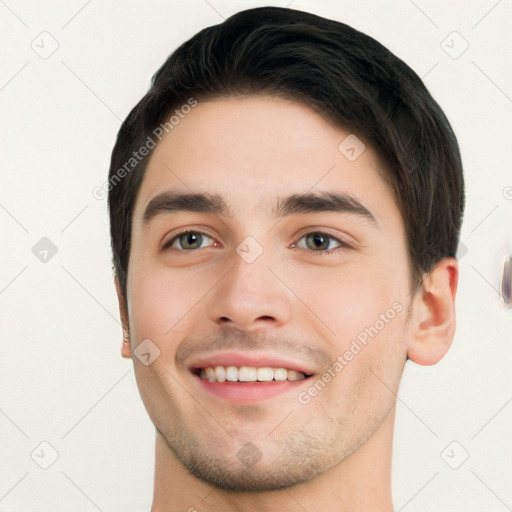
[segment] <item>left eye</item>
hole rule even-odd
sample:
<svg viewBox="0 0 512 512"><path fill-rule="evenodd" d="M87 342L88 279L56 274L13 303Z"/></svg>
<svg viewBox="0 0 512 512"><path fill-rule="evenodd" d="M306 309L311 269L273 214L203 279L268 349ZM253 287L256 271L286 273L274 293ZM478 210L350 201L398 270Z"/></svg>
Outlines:
<svg viewBox="0 0 512 512"><path fill-rule="evenodd" d="M304 235L296 246L301 248L308 249L319 252L320 251L326 251L328 252L339 247L346 247L347 244L326 233L318 232L311 232ZM330 243L331 240L338 244L337 246L333 248ZM301 240L305 240L305 246L301 246L300 243Z"/></svg>
<svg viewBox="0 0 512 512"><path fill-rule="evenodd" d="M171 239L165 244L164 249L171 248L171 247L178 250L185 250L183 251L201 249L201 243L206 240L213 242L212 238L202 233L194 231L187 231L182 233L181 233Z"/></svg>

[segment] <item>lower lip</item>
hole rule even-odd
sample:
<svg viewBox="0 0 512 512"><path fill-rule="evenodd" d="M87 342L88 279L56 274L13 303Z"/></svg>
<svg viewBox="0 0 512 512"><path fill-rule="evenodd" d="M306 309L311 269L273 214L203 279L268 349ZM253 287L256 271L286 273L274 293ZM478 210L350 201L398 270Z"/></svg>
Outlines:
<svg viewBox="0 0 512 512"><path fill-rule="evenodd" d="M298 391L298 387L308 378L295 381L281 381L259 382L210 382L206 380L202 380L197 376L193 376L205 390L233 402L243 403L268 399L292 390Z"/></svg>

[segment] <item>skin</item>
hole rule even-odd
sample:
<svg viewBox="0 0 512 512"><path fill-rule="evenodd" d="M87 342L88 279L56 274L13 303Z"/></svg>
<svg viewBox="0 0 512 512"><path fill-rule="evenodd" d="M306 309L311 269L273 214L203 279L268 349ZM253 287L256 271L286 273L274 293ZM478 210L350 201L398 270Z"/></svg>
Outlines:
<svg viewBox="0 0 512 512"><path fill-rule="evenodd" d="M355 161L349 161L337 148L350 132L333 125L306 106L280 98L253 96L201 102L154 148L134 209L126 301L116 280L124 336L121 350L123 357L132 357L141 397L156 428L156 458L153 512L194 511L392 511L391 464L396 397L406 357L423 366L437 363L447 351L453 339L458 266L455 258L442 259L424 279L423 287L412 293L405 227L377 154L369 145ZM187 354L207 353L213 348L281 355L307 365L316 374L291 391L259 402L238 404L204 391L186 367ZM322 191L346 192L359 200L376 218L376 224L354 213L325 211L274 218L270 204L276 196ZM184 192L208 192L221 195L232 209L232 218L209 213L182 211L158 215L145 224L141 216L152 197L170 190ZM366 328L373 324L395 304L403 307L306 405L299 402L296 393L308 390ZM248 235L255 239L264 252L249 264L234 250ZM160 355L147 367L132 352L146 338L160 350ZM252 465L243 464L236 453L249 441L258 448L261 458ZM184 228L207 235L194 251L175 235ZM331 254L322 254L306 235L319 232L329 234ZM172 248L163 249L164 244L174 240ZM351 248L339 246L338 240L346 242Z"/></svg>

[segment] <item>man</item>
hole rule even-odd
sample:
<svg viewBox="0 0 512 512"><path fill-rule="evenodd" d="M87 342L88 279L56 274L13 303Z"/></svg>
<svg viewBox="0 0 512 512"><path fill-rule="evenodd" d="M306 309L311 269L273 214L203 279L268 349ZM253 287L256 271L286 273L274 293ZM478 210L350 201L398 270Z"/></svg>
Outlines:
<svg viewBox="0 0 512 512"><path fill-rule="evenodd" d="M291 9L261 8L240 12L219 25L205 29L177 49L154 76L151 89L123 122L112 156L109 179L109 204L114 270L123 328L122 356L132 357L140 394L156 430L156 460L153 511L392 511L391 464L396 395L406 359L425 366L437 363L451 346L455 328L454 302L458 278L456 252L464 205L463 175L457 141L444 114L414 72L375 40L341 23Z"/></svg>

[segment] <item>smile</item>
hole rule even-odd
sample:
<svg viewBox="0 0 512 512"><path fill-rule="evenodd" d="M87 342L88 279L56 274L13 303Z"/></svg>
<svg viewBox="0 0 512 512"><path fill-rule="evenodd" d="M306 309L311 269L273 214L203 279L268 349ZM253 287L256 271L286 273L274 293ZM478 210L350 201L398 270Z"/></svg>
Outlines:
<svg viewBox="0 0 512 512"><path fill-rule="evenodd" d="M295 381L303 379L307 377L305 374L291 369L271 367L255 367L243 366L239 367L233 366L216 366L197 369L195 372L201 379L210 382L248 382Z"/></svg>
<svg viewBox="0 0 512 512"><path fill-rule="evenodd" d="M266 400L289 391L299 392L304 383L313 375L314 371L307 362L302 362L292 358L286 358L277 354L233 351L225 352L206 353L194 357L187 365L199 389L211 396L212 394L234 403L246 403L261 400Z"/></svg>

